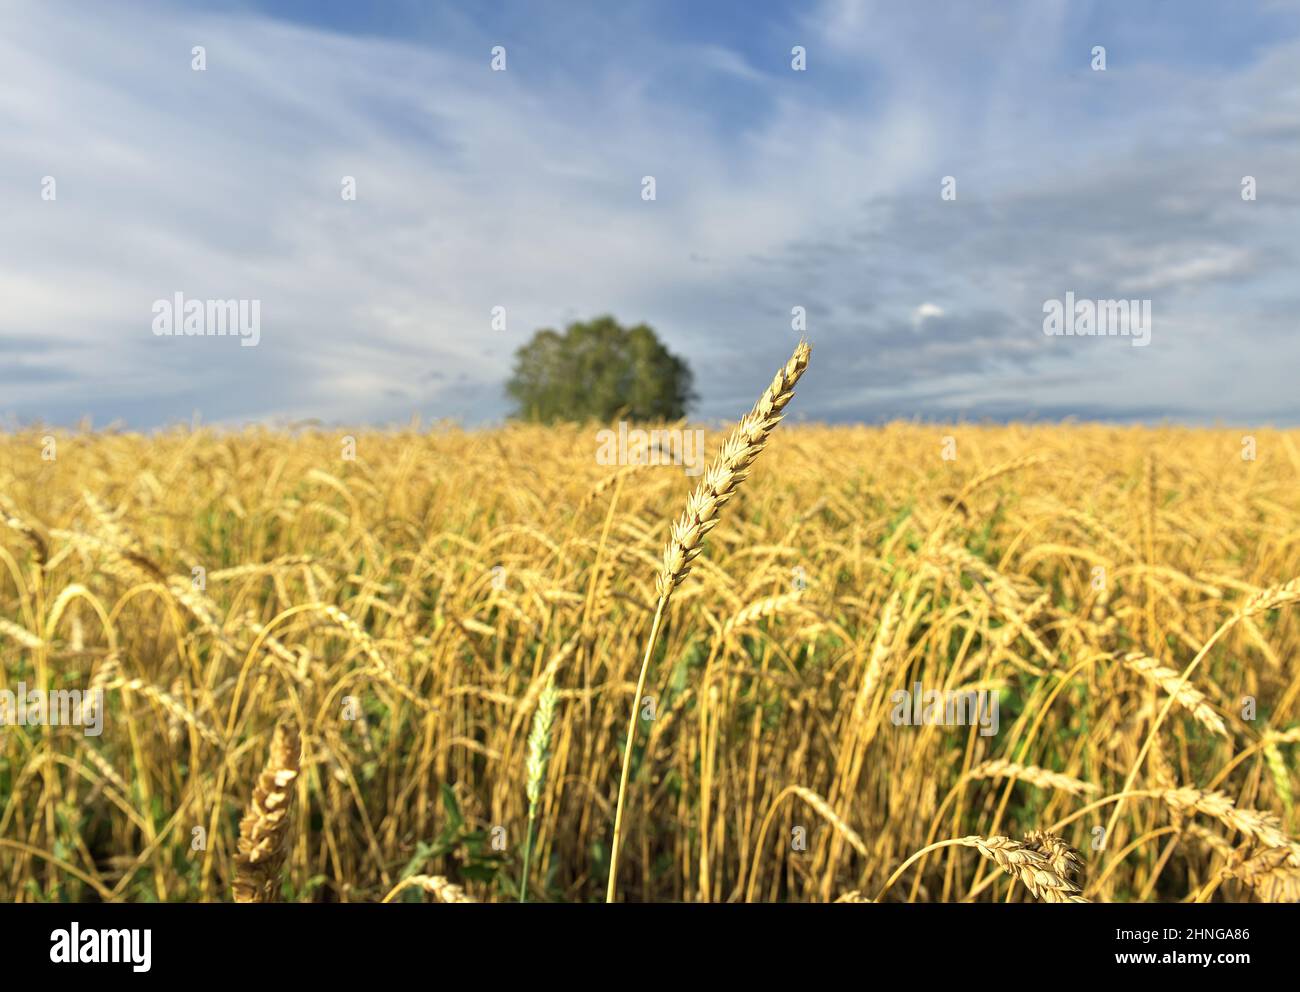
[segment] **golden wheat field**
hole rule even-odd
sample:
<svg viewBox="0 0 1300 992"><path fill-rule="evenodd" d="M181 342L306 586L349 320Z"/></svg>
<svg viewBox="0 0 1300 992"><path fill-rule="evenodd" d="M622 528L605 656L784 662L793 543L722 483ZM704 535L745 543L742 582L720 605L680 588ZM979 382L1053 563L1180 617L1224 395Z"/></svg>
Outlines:
<svg viewBox="0 0 1300 992"><path fill-rule="evenodd" d="M23 901L517 901L529 843L529 902L604 900L630 719L633 725L614 899L629 901L1294 901L1300 897L1300 852L1293 795L1300 730L1300 432L1078 425L821 427L784 423L736 480L695 561L672 562L674 526L698 480L677 466L597 464L593 426L333 431L18 432L0 435L0 637L5 688L103 690L101 735L77 726L9 726L0 731L0 899ZM916 686L997 700L998 729L899 720L897 692ZM663 572L690 562L662 612ZM707 432L711 454L727 429Z"/></svg>

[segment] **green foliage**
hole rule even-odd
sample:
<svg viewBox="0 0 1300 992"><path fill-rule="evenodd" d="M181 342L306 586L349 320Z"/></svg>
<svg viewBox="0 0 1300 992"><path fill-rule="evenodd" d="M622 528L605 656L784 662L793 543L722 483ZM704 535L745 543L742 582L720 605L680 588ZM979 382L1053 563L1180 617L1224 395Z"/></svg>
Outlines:
<svg viewBox="0 0 1300 992"><path fill-rule="evenodd" d="M455 857L458 861L458 873L461 878L489 882L497 881L504 855L492 850L489 832L470 828L467 824L453 790L445 782L440 789L445 819L443 827L433 842L419 841L413 854L398 876L398 882L424 871L429 863L445 857ZM398 897L402 902L419 903L423 899L417 889L408 889Z"/></svg>
<svg viewBox="0 0 1300 992"><path fill-rule="evenodd" d="M672 421L682 418L694 398L692 373L684 361L668 352L649 325L641 324L626 329L610 316L602 316L590 321L570 323L563 334L544 328L516 352L516 364L505 391L516 403L515 417L549 424L562 420L609 422L619 417L633 421Z"/></svg>

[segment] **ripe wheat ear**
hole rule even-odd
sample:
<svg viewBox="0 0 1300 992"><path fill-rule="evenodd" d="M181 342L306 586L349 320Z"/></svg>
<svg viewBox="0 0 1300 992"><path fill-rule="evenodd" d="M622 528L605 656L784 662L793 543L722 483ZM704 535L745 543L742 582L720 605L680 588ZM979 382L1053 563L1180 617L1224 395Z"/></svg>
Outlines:
<svg viewBox="0 0 1300 992"><path fill-rule="evenodd" d="M987 837L974 835L935 842L913 854L898 867L885 883L874 901L879 902L908 867L930 852L952 846L971 847L1022 884L1040 901L1051 903L1082 903L1087 902L1071 878L1082 864L1076 852L1052 835L1041 832L1034 832L1027 836L1025 844L1002 835Z"/></svg>
<svg viewBox="0 0 1300 992"><path fill-rule="evenodd" d="M268 758L255 786L250 806L241 821L233 893L236 903L277 902L280 872L287 853L287 843L294 796L294 789L300 766L300 740L296 729L287 723L281 723L275 730Z"/></svg>
<svg viewBox="0 0 1300 992"><path fill-rule="evenodd" d="M714 461L691 496L681 517L674 524L664 553L657 584L658 600L632 704L617 796L607 891L607 903L615 899L622 816L638 713L650 661L657 642L665 611L672 593L689 572L692 563L702 550L703 540L717 523L720 511L747 476L750 466L765 446L771 432L781 420L783 410L793 397L795 385L807 368L811 349L803 340L752 409L738 424L724 443Z"/></svg>

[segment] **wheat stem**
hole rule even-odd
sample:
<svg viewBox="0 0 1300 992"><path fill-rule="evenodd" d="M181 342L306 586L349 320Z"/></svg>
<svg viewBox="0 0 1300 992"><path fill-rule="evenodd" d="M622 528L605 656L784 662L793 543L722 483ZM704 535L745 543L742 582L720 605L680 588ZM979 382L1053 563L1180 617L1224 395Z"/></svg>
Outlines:
<svg viewBox="0 0 1300 992"><path fill-rule="evenodd" d="M703 539L717 523L720 511L748 475L748 469L764 447L771 432L782 419L782 412L793 396L795 385L806 369L810 355L810 346L802 340L788 361L779 371L753 408L739 423L724 443L713 463L689 499L685 511L674 525L664 552L657 584L658 600L635 691L625 745L616 804L606 901L612 903L615 899L623 813L637 718L651 658L659 636L668 602L675 588L690 571L691 564L702 550Z"/></svg>

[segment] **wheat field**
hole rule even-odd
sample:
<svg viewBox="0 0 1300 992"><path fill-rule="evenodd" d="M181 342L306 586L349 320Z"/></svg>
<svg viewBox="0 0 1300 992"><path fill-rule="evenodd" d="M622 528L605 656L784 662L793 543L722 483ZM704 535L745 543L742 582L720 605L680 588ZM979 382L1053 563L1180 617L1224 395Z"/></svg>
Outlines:
<svg viewBox="0 0 1300 992"><path fill-rule="evenodd" d="M517 901L527 859L529 902L598 901L608 894L614 821L623 802L616 899L630 901L1295 901L1300 895L1294 772L1300 737L1300 432L1072 425L827 427L782 423L745 471L662 612L664 556L697 479L673 465L597 465L594 426L398 429L379 431L177 429L161 433L23 430L0 435L0 635L4 688L103 689L103 734L72 726L10 726L0 730L0 900L18 900ZM900 722L894 694L913 687L983 693L998 703L999 729Z"/></svg>

